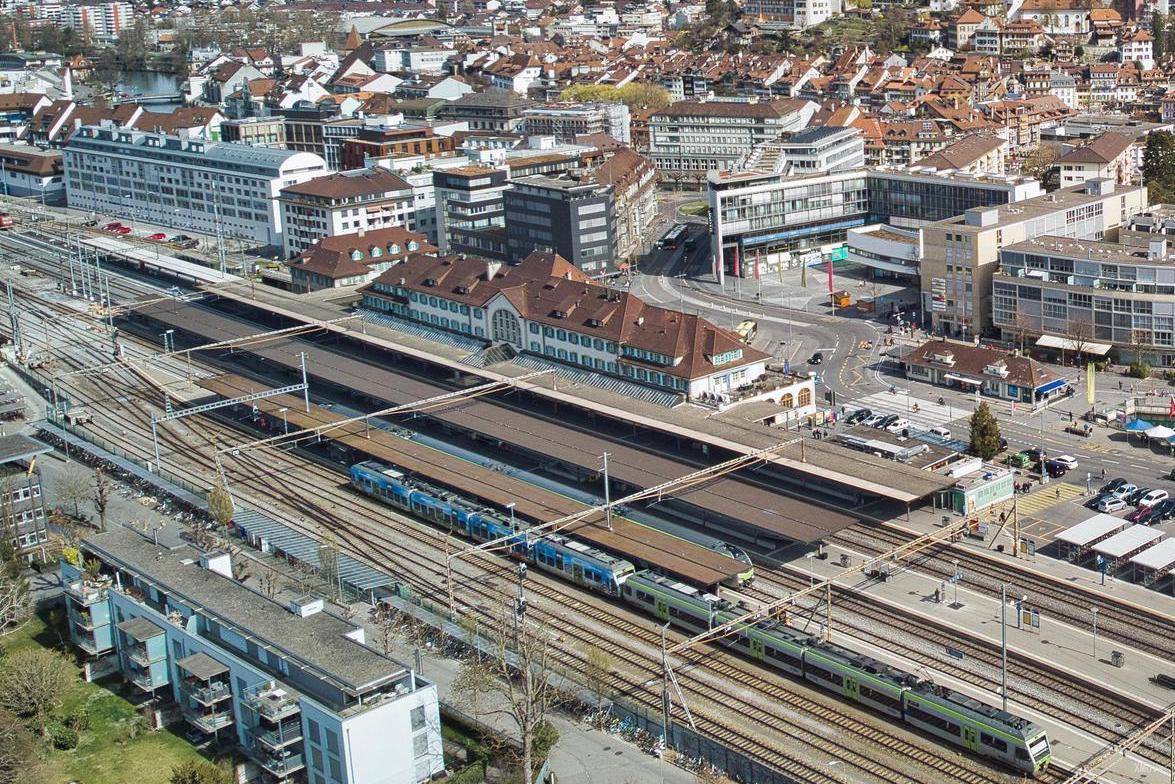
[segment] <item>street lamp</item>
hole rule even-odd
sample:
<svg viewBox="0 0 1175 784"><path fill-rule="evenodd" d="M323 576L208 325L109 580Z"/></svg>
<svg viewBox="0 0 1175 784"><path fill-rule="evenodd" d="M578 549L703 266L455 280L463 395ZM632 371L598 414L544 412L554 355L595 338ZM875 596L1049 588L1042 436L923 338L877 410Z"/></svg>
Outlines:
<svg viewBox="0 0 1175 784"><path fill-rule="evenodd" d="M510 521L511 531L516 531L515 508L515 502L511 502L505 505L509 511L510 515Z"/></svg>
<svg viewBox="0 0 1175 784"><path fill-rule="evenodd" d="M279 410L283 418L283 433L288 435L288 419L287 417L288 407L283 407Z"/></svg>

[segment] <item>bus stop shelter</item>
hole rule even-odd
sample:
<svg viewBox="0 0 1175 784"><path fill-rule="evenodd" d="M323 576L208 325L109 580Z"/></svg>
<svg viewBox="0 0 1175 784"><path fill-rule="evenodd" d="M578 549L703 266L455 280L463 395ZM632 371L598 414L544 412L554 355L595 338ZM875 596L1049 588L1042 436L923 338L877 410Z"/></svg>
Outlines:
<svg viewBox="0 0 1175 784"><path fill-rule="evenodd" d="M1132 557L1130 561L1133 567L1134 579L1141 584L1161 590L1165 587L1169 591L1175 590L1175 539L1166 539Z"/></svg>
<svg viewBox="0 0 1175 784"><path fill-rule="evenodd" d="M1062 552L1069 561L1079 563L1089 555L1092 547L1126 529L1129 523L1123 519L1100 513L1061 532L1055 537Z"/></svg>
<svg viewBox="0 0 1175 784"><path fill-rule="evenodd" d="M1143 525L1133 525L1124 530L1092 546L1092 550L1106 560L1104 571L1108 574L1114 573L1133 557L1165 538L1165 532Z"/></svg>

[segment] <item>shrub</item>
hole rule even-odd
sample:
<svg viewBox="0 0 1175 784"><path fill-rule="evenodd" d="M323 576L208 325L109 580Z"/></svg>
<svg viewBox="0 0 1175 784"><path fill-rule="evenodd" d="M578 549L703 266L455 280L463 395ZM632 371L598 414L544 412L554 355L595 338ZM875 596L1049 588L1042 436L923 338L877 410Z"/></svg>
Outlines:
<svg viewBox="0 0 1175 784"><path fill-rule="evenodd" d="M1151 373L1151 366L1144 362L1133 362L1128 368L1126 375L1139 379L1145 379L1150 377Z"/></svg>
<svg viewBox="0 0 1175 784"><path fill-rule="evenodd" d="M48 736L54 748L61 750L70 750L77 747L79 739L78 733L74 728L57 721L53 721L46 726Z"/></svg>

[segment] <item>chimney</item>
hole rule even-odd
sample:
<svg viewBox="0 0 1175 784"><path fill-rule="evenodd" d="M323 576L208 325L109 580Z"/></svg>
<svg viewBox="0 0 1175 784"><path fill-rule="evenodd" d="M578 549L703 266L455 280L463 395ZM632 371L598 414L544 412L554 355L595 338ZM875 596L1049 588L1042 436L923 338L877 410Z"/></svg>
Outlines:
<svg viewBox="0 0 1175 784"><path fill-rule="evenodd" d="M365 228L361 227L360 227L357 232L357 236L358 238L362 238L365 236L366 232Z"/></svg>
<svg viewBox="0 0 1175 784"><path fill-rule="evenodd" d="M487 260L486 265L486 280L488 281L493 279L502 266L500 261L491 261Z"/></svg>

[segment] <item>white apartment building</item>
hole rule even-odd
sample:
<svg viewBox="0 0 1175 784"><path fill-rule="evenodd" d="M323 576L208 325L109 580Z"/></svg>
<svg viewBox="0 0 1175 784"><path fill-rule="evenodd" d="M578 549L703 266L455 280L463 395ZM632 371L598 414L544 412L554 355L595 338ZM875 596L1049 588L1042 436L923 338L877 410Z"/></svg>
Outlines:
<svg viewBox="0 0 1175 784"><path fill-rule="evenodd" d="M336 173L295 184L282 190L278 198L283 222L288 227L283 236L283 250L287 259L305 250L321 238L391 227L403 227L416 231L416 206L413 185L382 166Z"/></svg>
<svg viewBox="0 0 1175 784"><path fill-rule="evenodd" d="M78 128L63 155L67 203L74 208L208 234L218 233L271 246L281 245L283 224L277 199L282 189L327 173L325 161L316 154L186 138L105 124Z"/></svg>
<svg viewBox="0 0 1175 784"><path fill-rule="evenodd" d="M534 136L554 136L559 142L574 143L577 136L598 133L605 133L623 144L631 144L630 114L627 106L622 103L592 103L588 104L558 104L528 108L522 111L524 133Z"/></svg>
<svg viewBox="0 0 1175 784"><path fill-rule="evenodd" d="M754 19L761 19L765 22L777 24L789 29L801 30L818 25L843 12L843 0L749 0L744 5L744 14Z"/></svg>
<svg viewBox="0 0 1175 784"><path fill-rule="evenodd" d="M123 30L133 26L133 7L130 3L117 0L111 2L82 5L66 5L62 7L58 25L63 28L72 28L84 37L87 33L92 38L105 41L114 41Z"/></svg>

